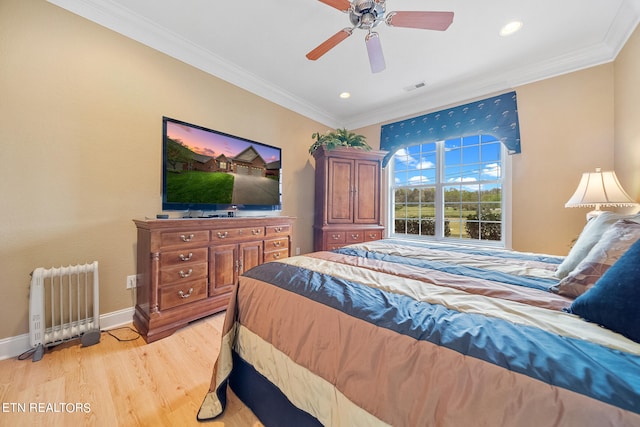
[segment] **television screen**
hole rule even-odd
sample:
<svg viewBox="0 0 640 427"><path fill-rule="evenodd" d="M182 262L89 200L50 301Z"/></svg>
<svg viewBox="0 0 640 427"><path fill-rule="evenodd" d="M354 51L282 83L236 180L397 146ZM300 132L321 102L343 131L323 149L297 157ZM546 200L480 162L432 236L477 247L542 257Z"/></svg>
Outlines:
<svg viewBox="0 0 640 427"><path fill-rule="evenodd" d="M204 212L234 209L247 210L281 210L281 149L276 147L169 118L163 116L163 151L162 210L199 210Z"/></svg>

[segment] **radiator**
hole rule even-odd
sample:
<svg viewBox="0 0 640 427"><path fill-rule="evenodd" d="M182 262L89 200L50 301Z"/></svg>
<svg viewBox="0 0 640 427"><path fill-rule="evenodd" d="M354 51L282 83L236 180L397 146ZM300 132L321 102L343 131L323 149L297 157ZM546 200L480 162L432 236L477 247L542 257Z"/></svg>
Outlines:
<svg viewBox="0 0 640 427"><path fill-rule="evenodd" d="M100 337L99 314L99 294L98 261L92 263L55 268L36 268L31 274L29 319L30 317L30 345L34 349L33 361L41 360L45 347L50 347L80 337L84 345L90 345L99 342Z"/></svg>

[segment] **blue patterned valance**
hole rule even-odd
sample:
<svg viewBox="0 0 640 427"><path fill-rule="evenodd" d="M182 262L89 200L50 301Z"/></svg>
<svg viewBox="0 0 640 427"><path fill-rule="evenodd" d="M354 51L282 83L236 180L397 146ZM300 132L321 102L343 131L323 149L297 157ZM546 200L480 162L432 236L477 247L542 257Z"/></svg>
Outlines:
<svg viewBox="0 0 640 427"><path fill-rule="evenodd" d="M383 162L384 167L398 149L420 143L436 141L481 134L490 135L500 140L507 148L510 154L520 153L520 137L517 108L516 92L512 91L498 96L401 121L382 126L381 133L380 149L389 152Z"/></svg>

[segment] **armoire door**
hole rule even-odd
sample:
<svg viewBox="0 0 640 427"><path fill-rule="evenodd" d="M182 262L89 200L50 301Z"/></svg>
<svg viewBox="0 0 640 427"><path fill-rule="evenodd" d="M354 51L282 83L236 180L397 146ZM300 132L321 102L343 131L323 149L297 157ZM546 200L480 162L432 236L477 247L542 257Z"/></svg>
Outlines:
<svg viewBox="0 0 640 427"><path fill-rule="evenodd" d="M380 178L379 176L380 166L379 162L371 161L357 160L355 163L354 208L354 214L353 223L360 224L377 224L379 221L380 187L379 189Z"/></svg>
<svg viewBox="0 0 640 427"><path fill-rule="evenodd" d="M354 215L353 205L354 201L354 161L340 158L329 158L328 167L327 222L329 224L353 223Z"/></svg>

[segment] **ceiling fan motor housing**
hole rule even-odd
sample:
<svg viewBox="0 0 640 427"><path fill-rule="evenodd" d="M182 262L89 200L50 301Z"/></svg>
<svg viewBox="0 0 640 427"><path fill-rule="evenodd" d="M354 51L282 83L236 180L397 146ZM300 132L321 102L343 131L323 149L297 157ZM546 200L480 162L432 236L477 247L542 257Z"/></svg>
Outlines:
<svg viewBox="0 0 640 427"><path fill-rule="evenodd" d="M355 0L352 4L352 6L349 12L351 22L354 27L369 30L383 21L385 10L385 1L363 0Z"/></svg>

